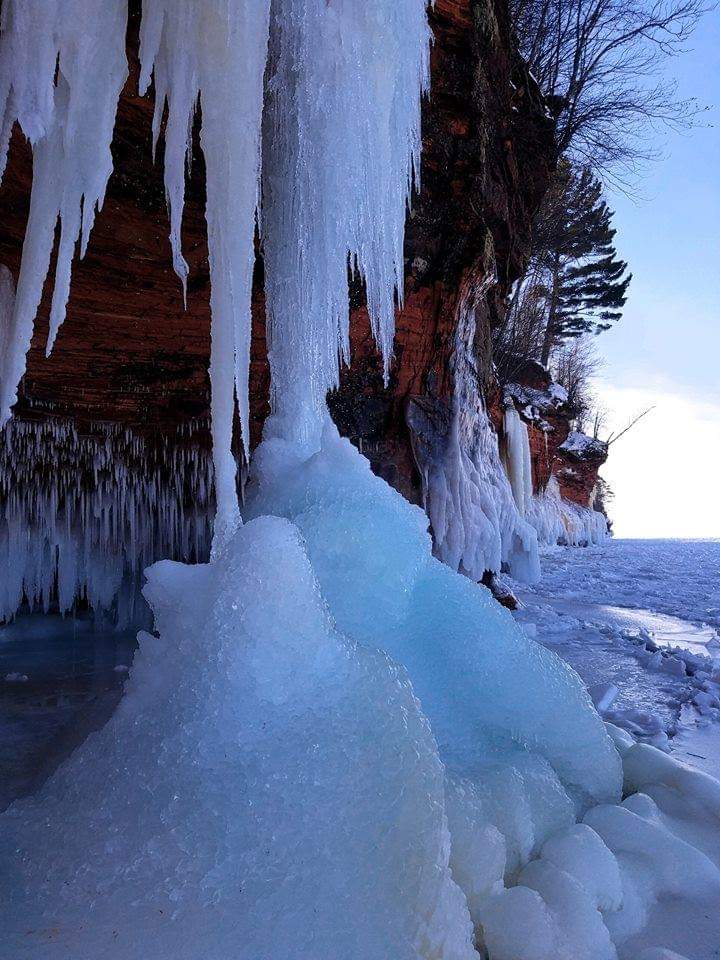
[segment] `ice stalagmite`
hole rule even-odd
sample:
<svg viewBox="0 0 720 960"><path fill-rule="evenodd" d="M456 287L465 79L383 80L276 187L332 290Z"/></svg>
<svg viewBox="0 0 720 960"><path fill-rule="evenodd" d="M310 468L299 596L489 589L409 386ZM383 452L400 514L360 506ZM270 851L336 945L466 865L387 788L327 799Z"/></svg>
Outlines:
<svg viewBox="0 0 720 960"><path fill-rule="evenodd" d="M70 284L71 265L79 238L81 256L85 252L97 209L101 208L112 167L110 148L119 94L127 76L125 48L127 1L121 0L6 0L2 9L2 35L0 41L0 172L4 166L10 134L16 119L33 146L33 182L29 217L12 319L0 333L0 425L6 422L16 398L53 248L56 223L62 221L47 348L49 353L65 314Z"/></svg>
<svg viewBox="0 0 720 960"><path fill-rule="evenodd" d="M185 168L190 155L193 118L199 98L202 115L201 141L207 170L207 216L211 281L212 339L210 364L213 442L217 504L215 535L218 546L229 538L240 521L236 489L236 464L231 450L236 393L245 448L249 447L248 381L251 323L250 307L254 253L255 218L259 192L260 136L270 0L144 0L141 42L141 90L146 90L153 72L155 83L154 137L157 142L166 99L169 111L165 137L165 184L171 216L171 238L175 268L184 284L188 273L180 246Z"/></svg>

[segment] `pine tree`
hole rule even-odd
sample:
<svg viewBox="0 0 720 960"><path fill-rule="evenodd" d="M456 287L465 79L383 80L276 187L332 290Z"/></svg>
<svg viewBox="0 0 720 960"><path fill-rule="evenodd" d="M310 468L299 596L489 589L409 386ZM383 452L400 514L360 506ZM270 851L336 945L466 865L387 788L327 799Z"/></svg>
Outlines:
<svg viewBox="0 0 720 960"><path fill-rule="evenodd" d="M602 195L602 185L587 167L578 171L565 159L560 164L555 180L537 216L533 244L533 258L536 262L536 270L543 278L541 287L546 303L546 320L540 355L541 363L547 365L553 347L559 343L586 333L601 333L621 317L632 275L627 273L627 263L618 258L614 243L616 232L612 225L613 214Z"/></svg>

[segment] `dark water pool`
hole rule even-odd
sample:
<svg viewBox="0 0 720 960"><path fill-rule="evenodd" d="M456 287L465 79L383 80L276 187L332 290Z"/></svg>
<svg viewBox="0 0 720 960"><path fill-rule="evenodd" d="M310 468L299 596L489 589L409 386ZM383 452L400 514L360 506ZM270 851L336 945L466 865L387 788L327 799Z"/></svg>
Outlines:
<svg viewBox="0 0 720 960"><path fill-rule="evenodd" d="M120 699L124 682L136 648L135 630L120 632L98 626L91 621L48 615L24 615L8 626L0 627L0 811L13 800L36 790L66 756L92 731L105 723Z"/></svg>

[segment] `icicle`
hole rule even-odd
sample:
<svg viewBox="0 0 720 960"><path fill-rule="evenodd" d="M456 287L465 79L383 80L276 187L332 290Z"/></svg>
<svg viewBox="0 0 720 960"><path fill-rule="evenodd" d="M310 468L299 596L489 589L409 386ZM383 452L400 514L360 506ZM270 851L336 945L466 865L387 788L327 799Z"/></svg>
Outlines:
<svg viewBox="0 0 720 960"><path fill-rule="evenodd" d="M310 453L317 446L325 409L325 395L339 380L339 359L349 359L348 264L366 279L368 305L373 332L382 350L387 376L392 350L395 302L401 298L405 215L414 173L419 168L421 95L428 82L429 33L424 0L366 0L273 0L269 77L263 135L263 184L262 235L265 256L269 354L272 373L273 415L265 434L302 442Z"/></svg>
<svg viewBox="0 0 720 960"><path fill-rule="evenodd" d="M519 513L523 518L533 495L533 485L528 427L522 420L513 406L505 409L504 424L506 439L505 459L508 476Z"/></svg>
<svg viewBox="0 0 720 960"><path fill-rule="evenodd" d="M540 543L546 546L561 544L569 546L583 546L603 543L609 536L607 518L602 514L591 507L571 502L562 497L556 476L551 476L546 488L528 503L527 519L537 531Z"/></svg>
<svg viewBox="0 0 720 960"><path fill-rule="evenodd" d="M138 592L145 566L167 556L188 561L205 561L209 556L213 507L212 462L201 447L178 443L170 463L161 443L152 443L127 430L120 432L104 425L94 425L89 436L79 437L71 422L53 420L36 423L13 420L2 431L0 450L0 621L14 617L25 595L32 608L46 606L56 595L60 612L68 612L79 597L86 594L97 613L111 610L119 593ZM9 281L7 272L0 269L0 312ZM198 474L205 478L203 484L193 482Z"/></svg>
<svg viewBox="0 0 720 960"><path fill-rule="evenodd" d="M47 0L6 0L3 11L0 53L1 171L12 126L16 119L33 144L34 164L30 211L13 316L0 345L0 423L6 422L17 397L17 387L25 369L25 360L51 257L56 223L60 217L62 228L47 348L50 353L58 329L64 318L76 241L81 237L81 255L85 251L97 208L101 208L112 167L110 147L119 95L127 75L125 42L127 0L65 0L61 5Z"/></svg>
<svg viewBox="0 0 720 960"><path fill-rule="evenodd" d="M15 301L15 287L10 270L4 265L0 265L0 363L2 363L2 358L5 354L6 346L11 333Z"/></svg>
<svg viewBox="0 0 720 960"><path fill-rule="evenodd" d="M141 89L146 89L152 71L156 86L154 133L156 141L165 98L168 103L165 180L171 215L171 238L175 268L185 285L187 267L179 247L184 191L184 173L189 154L193 111L199 94L202 106L201 141L207 169L207 213L211 287L212 328L210 374L212 394L212 426L217 492L216 547L220 547L240 522L236 485L236 464L231 450L235 399L237 395L243 443L249 450L249 407L248 388L251 328L251 302L255 222L259 188L260 134L269 21L269 0L144 0L143 13Z"/></svg>

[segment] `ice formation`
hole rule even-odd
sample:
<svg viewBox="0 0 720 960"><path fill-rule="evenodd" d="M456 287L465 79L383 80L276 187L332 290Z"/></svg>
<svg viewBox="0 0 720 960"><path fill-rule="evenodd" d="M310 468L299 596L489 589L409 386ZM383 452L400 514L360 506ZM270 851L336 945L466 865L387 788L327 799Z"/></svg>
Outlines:
<svg viewBox="0 0 720 960"><path fill-rule="evenodd" d="M4 170L10 136L16 120L33 146L33 181L28 222L13 314L0 328L0 426L7 422L15 402L52 253L58 218L61 226L47 346L49 353L63 319L69 294L71 266L78 240L84 256L97 209L101 208L112 167L111 144L118 98L127 75L125 36L127 17L127 0L8 0L3 4L0 39L0 175Z"/></svg>
<svg viewBox="0 0 720 960"><path fill-rule="evenodd" d="M34 797L17 803L4 815L0 832L0 913L10 957L225 960L239 955L270 960L471 960L485 944L494 960L607 960L651 917L658 897L678 893L674 865L698 871L707 891L716 891L718 868L683 836L683 802L714 808L712 791L608 733L579 677L553 654L528 639L486 590L433 557L426 516L371 473L368 462L333 428L323 398L347 349L347 268L357 269L366 279L372 324L387 362L401 277L403 221L419 144L419 103L427 76L428 32L422 0L296 0L147 2L143 32L144 83L154 68L157 97L169 103L167 184L176 268L184 275L179 239L184 165L195 97L202 99L213 288L212 388L218 519L210 563L190 566L164 561L146 571L158 635L143 634L124 697L112 720L83 744ZM446 485L428 506L446 560L472 577L505 563L530 577L537 572L537 538L520 516L470 367L475 312L468 302L460 316L453 425L443 456L426 468ZM265 48L269 51L262 133L262 236L268 274L273 413L254 459L244 526L240 525L230 447L234 392L243 411ZM4 6L4 40L21 40L11 57L4 46L3 75L31 41L47 36L19 3ZM57 8L61 28L71 16L118 12L119 3L86 1ZM623 770L616 742L626 755L626 775L647 790L620 803ZM108 57L120 41L96 37L91 17L87 34ZM11 360L26 345L11 333Z"/></svg>
<svg viewBox="0 0 720 960"><path fill-rule="evenodd" d="M531 499L526 517L536 530L540 543L549 546L560 544L571 546L583 546L602 543L609 536L607 519L603 514L589 507L585 507L567 500L561 496L557 479L552 476L545 489Z"/></svg>
<svg viewBox="0 0 720 960"><path fill-rule="evenodd" d="M239 524L235 461L231 450L235 401L237 396L243 442L249 444L248 384L251 328L251 297L256 211L259 197L260 133L263 102L263 81L267 53L270 0L167 0L143 0L141 47L141 92L147 90L152 73L155 83L154 137L157 142L166 99L168 108L165 144L165 183L171 215L171 238L175 268L184 284L187 272L180 245L185 169L191 146L191 130L198 99L202 110L201 143L207 171L207 217L211 286L211 352L210 367L213 446L217 508L215 531L218 548Z"/></svg>
<svg viewBox="0 0 720 960"><path fill-rule="evenodd" d="M151 568L147 590L161 638L143 634L125 696L113 719L75 754L37 796L15 804L3 820L2 863L15 862L18 876L2 871L5 947L17 957L27 946L46 957L176 958L373 958L469 960L474 955L466 904L448 870L449 838L443 806L443 771L431 732L404 673L382 654L343 639L331 622L297 529L283 519L264 517L242 527L210 566L184 566L166 561ZM34 926L52 917L54 930L49 939Z"/></svg>
<svg viewBox="0 0 720 960"><path fill-rule="evenodd" d="M521 516L525 517L533 495L533 480L528 429L526 424L520 418L514 406L507 406L504 415L505 453L504 462L516 504Z"/></svg>
<svg viewBox="0 0 720 960"><path fill-rule="evenodd" d="M608 526L606 516L592 509L562 498L556 476L551 476L545 488L535 495L528 427L512 404L507 404L504 416L504 429L503 464L508 477L518 512L536 532L539 543L543 546L553 546L560 544L576 547L602 543L608 537ZM576 449L574 438L566 449ZM582 436L571 432L570 438Z"/></svg>
<svg viewBox="0 0 720 960"><path fill-rule="evenodd" d="M410 426L414 434L414 451L422 477L425 507L432 524L436 555L451 567L478 581L486 571L499 572L504 564L516 578L530 582L536 580L540 573L536 533L520 514L500 458L497 436L490 423L477 379L473 352L476 326L475 309L492 280L490 276L459 302L453 360L454 393L449 428L442 434L433 424L426 427L420 409L413 410Z"/></svg>
<svg viewBox="0 0 720 960"><path fill-rule="evenodd" d="M264 434L300 440L309 453L319 447L327 391L338 383L339 360L349 360L349 308L348 269L356 271L365 281L371 325L388 371L391 356L396 302L402 301L404 218L413 182L418 177L420 153L420 101L428 83L429 31L423 0L373 0L360 4L347 0L276 0L273 5L268 87L263 136L263 196L261 231L267 276L266 285L273 412Z"/></svg>
<svg viewBox="0 0 720 960"><path fill-rule="evenodd" d="M208 453L192 441L192 424L184 434L153 442L134 431L107 424L96 424L80 433L75 423L55 418L37 421L12 420L0 433L0 621L12 618L25 599L31 608L48 610L53 603L62 614L71 611L78 601L86 601L97 615L108 613L119 627L131 623L143 610L137 606L143 571L150 563L170 555L192 562L208 557L214 505L212 464Z"/></svg>

